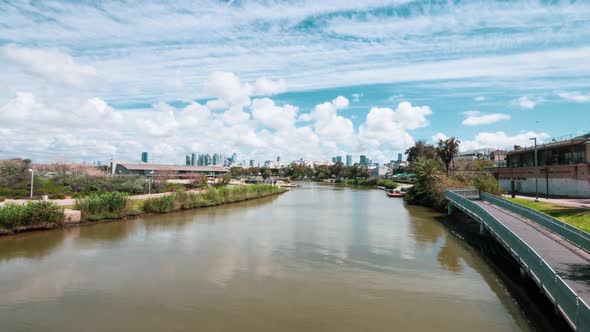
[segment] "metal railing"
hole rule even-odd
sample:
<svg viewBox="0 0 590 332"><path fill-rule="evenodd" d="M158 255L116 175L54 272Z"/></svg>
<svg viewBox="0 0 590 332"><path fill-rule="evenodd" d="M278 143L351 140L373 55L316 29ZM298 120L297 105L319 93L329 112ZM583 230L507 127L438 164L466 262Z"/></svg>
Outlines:
<svg viewBox="0 0 590 332"><path fill-rule="evenodd" d="M480 194L480 199L486 201L531 220L536 223L559 235L587 252L590 252L590 234L541 212L517 203L512 202L506 199L486 193L482 192Z"/></svg>
<svg viewBox="0 0 590 332"><path fill-rule="evenodd" d="M486 228L508 251L512 253L515 257L528 272L539 286L547 295L556 306L575 331L590 331L590 308L564 281L537 252L533 249L523 240L479 205L467 198L450 190L446 190L445 195L449 202L477 220L484 224Z"/></svg>

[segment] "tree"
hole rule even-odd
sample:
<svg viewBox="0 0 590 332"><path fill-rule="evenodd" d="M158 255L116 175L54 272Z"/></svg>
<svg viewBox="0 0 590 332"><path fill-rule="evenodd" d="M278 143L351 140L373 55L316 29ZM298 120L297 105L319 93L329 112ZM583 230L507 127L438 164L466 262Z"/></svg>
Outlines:
<svg viewBox="0 0 590 332"><path fill-rule="evenodd" d="M438 145L436 151L441 160L445 166L446 173L448 177L449 172L449 168L450 164L456 155L457 155L460 142L461 141L453 137L452 137L447 139L438 141Z"/></svg>
<svg viewBox="0 0 590 332"><path fill-rule="evenodd" d="M408 148L404 153L408 156L406 160L410 163L413 163L420 159L437 159L437 154L436 150L434 146L429 144L422 140L418 140L413 147Z"/></svg>
<svg viewBox="0 0 590 332"><path fill-rule="evenodd" d="M440 178L441 174L440 163L436 160L423 158L416 161L413 170L416 175L416 177L418 184L424 187L430 187L430 185L434 183L436 179Z"/></svg>

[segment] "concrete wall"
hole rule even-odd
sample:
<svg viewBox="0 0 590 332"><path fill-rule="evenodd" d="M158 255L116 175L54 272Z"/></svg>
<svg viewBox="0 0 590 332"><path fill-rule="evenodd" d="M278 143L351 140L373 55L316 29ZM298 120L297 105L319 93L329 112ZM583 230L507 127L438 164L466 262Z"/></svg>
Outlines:
<svg viewBox="0 0 590 332"><path fill-rule="evenodd" d="M549 195L590 198L590 186L589 169L588 164L579 164L577 165L568 165L544 167L539 167L538 187L540 195L545 195L547 192L547 183L549 186ZM499 181L502 189L506 191L511 191L511 181L515 182L516 190L521 193L527 193L531 194L535 193L535 172L534 168L528 167L526 168L513 168L499 169L498 172Z"/></svg>

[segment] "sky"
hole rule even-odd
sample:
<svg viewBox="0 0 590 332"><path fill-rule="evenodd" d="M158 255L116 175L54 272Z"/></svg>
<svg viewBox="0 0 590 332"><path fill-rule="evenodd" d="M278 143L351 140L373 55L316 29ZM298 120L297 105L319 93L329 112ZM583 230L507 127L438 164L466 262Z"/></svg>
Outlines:
<svg viewBox="0 0 590 332"><path fill-rule="evenodd" d="M345 1L204 1L181 2L159 1L0 1L0 158L24 157L39 162L64 161L139 161L142 150L149 153L151 162L182 164L189 153L236 153L240 160L272 161L279 156L283 162L297 159L330 160L332 156L351 154L356 161L362 153L377 162L388 162L419 139L433 143L448 136L461 139L461 150L487 147L504 149L517 145L530 145L532 136L540 141L590 132L590 1L439 1L383 0Z"/></svg>

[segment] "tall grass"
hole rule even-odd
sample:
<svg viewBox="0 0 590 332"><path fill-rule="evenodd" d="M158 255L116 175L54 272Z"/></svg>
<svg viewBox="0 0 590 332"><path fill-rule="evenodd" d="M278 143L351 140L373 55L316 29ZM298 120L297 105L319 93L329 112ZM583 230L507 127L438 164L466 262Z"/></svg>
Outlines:
<svg viewBox="0 0 590 332"><path fill-rule="evenodd" d="M198 193L181 191L174 194L158 197L148 199L144 201L142 210L147 213L165 213L181 209L191 209L218 205L222 204L242 201L271 195L287 191L283 188L262 184L251 185L231 187L210 188L203 192Z"/></svg>
<svg viewBox="0 0 590 332"><path fill-rule="evenodd" d="M50 202L42 201L40 202L29 202L23 205L19 204L7 204L0 208L0 227L8 229L13 229L21 227L31 227L45 225L47 224L58 225L62 224L65 218L64 212L62 208Z"/></svg>
<svg viewBox="0 0 590 332"><path fill-rule="evenodd" d="M82 217L88 220L96 220L122 217L125 213L128 201L128 196L126 193L114 192L109 193L93 194L83 198L76 199L76 209L81 211Z"/></svg>
<svg viewBox="0 0 590 332"><path fill-rule="evenodd" d="M398 187L398 183L394 182L395 181L384 179L372 178L370 179L352 179L346 180L346 184L352 185L371 186L378 186L383 187L387 189L394 189Z"/></svg>

